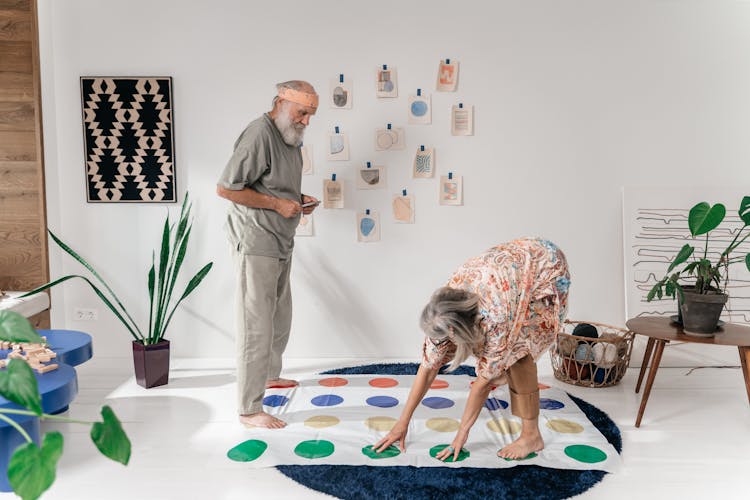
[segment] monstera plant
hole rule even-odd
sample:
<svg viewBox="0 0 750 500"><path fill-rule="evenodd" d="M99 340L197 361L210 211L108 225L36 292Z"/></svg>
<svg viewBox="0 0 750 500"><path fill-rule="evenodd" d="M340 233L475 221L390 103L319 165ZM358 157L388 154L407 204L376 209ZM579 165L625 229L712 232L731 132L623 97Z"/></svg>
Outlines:
<svg viewBox="0 0 750 500"><path fill-rule="evenodd" d="M722 310L728 298L726 289L730 265L741 263L750 271L750 253L737 254L740 246L750 235L750 231L746 231L750 225L750 196L744 196L737 211L742 225L726 228L731 239L724 248L721 238L715 232L724 222L726 214L726 206L720 203L712 205L706 202L697 203L688 213L688 226L693 239L701 237L699 248L687 242L672 260L667 269L666 275L653 286L646 297L649 301L667 296L678 299L680 318L686 333L709 336L715 332ZM710 250L709 246L711 242L719 244L720 251Z"/></svg>
<svg viewBox="0 0 750 500"><path fill-rule="evenodd" d="M0 369L0 396L24 408L20 409L0 407L0 421L14 428L27 442L14 450L10 459L7 473L9 482L14 492L25 500L32 500L37 498L53 484L56 474L56 466L63 450L64 437L60 432L46 432L38 446L31 437L11 416L16 415L32 416L45 420L68 422L91 426L90 436L94 444L103 455L127 466L131 452L131 444L117 417L111 408L105 405L101 408L102 422L86 422L43 413L41 397L38 389L36 377L26 361L12 358L4 369ZM0 311L0 340L15 342L41 343L43 341L25 317L15 312L9 311Z"/></svg>

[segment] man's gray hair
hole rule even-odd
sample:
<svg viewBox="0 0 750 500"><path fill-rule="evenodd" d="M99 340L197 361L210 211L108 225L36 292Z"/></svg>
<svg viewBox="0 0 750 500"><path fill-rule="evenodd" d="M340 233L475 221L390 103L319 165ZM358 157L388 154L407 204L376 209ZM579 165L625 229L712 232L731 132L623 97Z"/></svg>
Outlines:
<svg viewBox="0 0 750 500"><path fill-rule="evenodd" d="M284 88L303 92L314 93L315 91L313 86L309 83L305 81L301 80L292 80L284 82L278 83L276 85L277 92ZM277 94L272 101L272 105L276 106L275 105L279 98Z"/></svg>
<svg viewBox="0 0 750 500"><path fill-rule="evenodd" d="M463 290L446 287L442 287L435 291L421 314L420 325L425 334L434 341L442 341L448 339L450 333L451 340L456 346L456 353L447 371L453 371L472 354L473 350L484 341L483 333L479 325L480 315L478 309L480 297L476 294Z"/></svg>

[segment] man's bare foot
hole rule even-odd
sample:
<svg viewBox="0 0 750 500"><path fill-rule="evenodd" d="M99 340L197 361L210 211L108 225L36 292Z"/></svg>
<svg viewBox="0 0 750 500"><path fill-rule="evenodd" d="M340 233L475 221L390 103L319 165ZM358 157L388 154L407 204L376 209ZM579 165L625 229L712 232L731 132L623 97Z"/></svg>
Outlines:
<svg viewBox="0 0 750 500"><path fill-rule="evenodd" d="M279 378L277 379L267 380L266 385L266 389L275 388L288 388L295 387L299 385L298 381L289 379Z"/></svg>
<svg viewBox="0 0 750 500"><path fill-rule="evenodd" d="M522 436L510 444L501 449L497 454L499 457L507 459L521 459L526 458L530 453L541 451L544 447L544 443L541 435L527 436Z"/></svg>
<svg viewBox="0 0 750 500"><path fill-rule="evenodd" d="M240 415L239 418L241 424L247 427L254 428L262 428L277 429L285 427L287 424L283 421L275 417L264 412L259 412L247 415Z"/></svg>

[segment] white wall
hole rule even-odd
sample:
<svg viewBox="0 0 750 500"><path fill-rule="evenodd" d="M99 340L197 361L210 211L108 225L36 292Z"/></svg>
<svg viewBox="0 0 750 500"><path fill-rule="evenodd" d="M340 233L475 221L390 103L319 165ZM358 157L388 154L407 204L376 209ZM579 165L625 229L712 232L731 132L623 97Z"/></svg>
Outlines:
<svg viewBox="0 0 750 500"><path fill-rule="evenodd" d="M189 271L212 259L215 269L175 317L169 336L177 356L232 356L234 275L222 226L227 203L214 195L215 181L231 153L232 143L247 123L269 108L275 82L296 78L310 80L325 95L330 78L341 72L354 81L354 109L345 111L322 106L307 132L306 143L315 145L315 176L303 178L304 191L321 196L322 179L334 171L347 182L345 210L317 210L315 238L298 238L293 273L295 312L289 357L359 356L416 357L421 339L416 318L430 294L465 259L491 245L522 235L545 235L566 250L572 273L570 318L624 324L621 189L623 185L734 185L747 181L750 140L750 3L714 1L413 1L346 2L325 0L249 1L166 1L40 0L40 18L49 226L96 265L141 318L147 312L146 273L166 209L165 205L86 204L79 87L80 75L172 75L178 188L195 199L194 237L186 265ZM128 356L130 337L87 288L70 283L54 294L53 327L91 331L98 355ZM439 174L451 170L464 176L464 207L445 207L437 205L437 180L410 179L413 150L421 143L435 146ZM388 191L354 191L353 168L368 160L382 160L389 168ZM405 152L374 153L373 130L389 122L408 128ZM419 87L432 92L433 125L407 126L407 96ZM374 244L356 243L355 212L366 207L381 211L382 241ZM349 134L353 158L346 164L327 163L323 154L326 134L336 124ZM378 101L374 96L373 70L383 62L399 69L399 99ZM395 225L388 209L390 197L404 186L416 196L416 224ZM451 137L449 124L450 106L460 101L475 105L475 137ZM437 64L444 57L461 61L458 93L433 93ZM79 271L77 264L51 247L52 276ZM82 323L71 319L75 307L99 307L99 321Z"/></svg>

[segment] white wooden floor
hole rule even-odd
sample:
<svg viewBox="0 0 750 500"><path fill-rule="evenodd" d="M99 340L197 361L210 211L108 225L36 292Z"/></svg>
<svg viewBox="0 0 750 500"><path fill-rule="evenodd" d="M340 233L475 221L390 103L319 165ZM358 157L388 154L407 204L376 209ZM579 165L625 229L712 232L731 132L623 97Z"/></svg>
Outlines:
<svg viewBox="0 0 750 500"><path fill-rule="evenodd" d="M124 467L100 456L88 437L89 427L70 424L45 424L47 430L60 429L65 435L65 449L54 485L43 498L79 500L186 499L309 499L329 497L300 486L273 469L254 470L225 458L226 451L243 440L246 433L236 420L233 360L223 359L173 359L170 383L164 387L145 390L134 384L131 359L95 358L79 367L79 394L67 415L74 419L95 420L101 404L110 404L122 421L134 445L130 466ZM677 368L660 368L640 430L633 427L640 399L633 392L638 369L631 368L619 386L592 390L568 385L554 379L547 357L539 362L540 382L560 387L602 409L617 423L623 435L623 470L610 475L579 498L596 499L734 499L750 499L750 407L739 368L708 368L693 370ZM383 360L351 359L304 360L289 360L284 375L303 377L330 368L364 364ZM1 500L14 495L0 493Z"/></svg>

